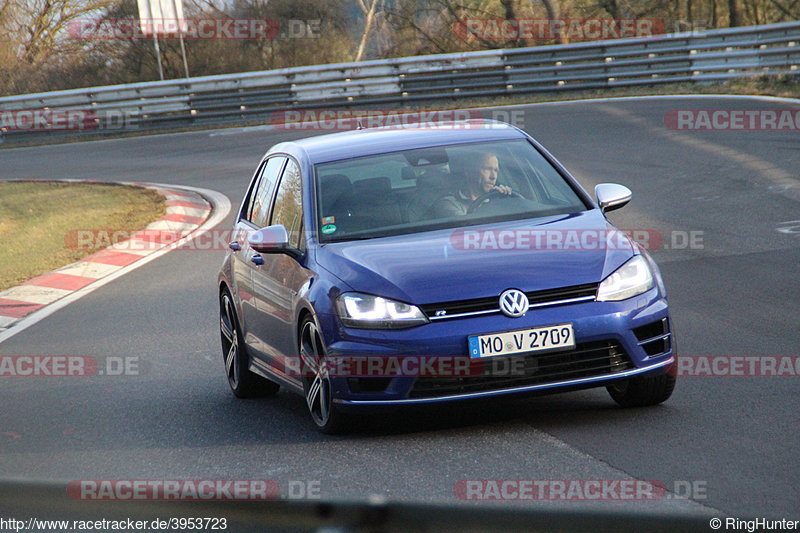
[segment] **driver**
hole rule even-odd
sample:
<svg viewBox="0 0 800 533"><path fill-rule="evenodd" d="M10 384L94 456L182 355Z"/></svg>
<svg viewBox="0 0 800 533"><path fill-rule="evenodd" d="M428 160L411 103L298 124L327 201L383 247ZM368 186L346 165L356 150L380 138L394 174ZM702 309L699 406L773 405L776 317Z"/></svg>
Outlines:
<svg viewBox="0 0 800 533"><path fill-rule="evenodd" d="M436 201L431 208L432 212L438 217L465 216L471 204L481 196L494 190L509 196L512 192L511 187L496 184L499 171L499 161L496 154L489 152L478 152L471 159L473 164L469 165L464 173L464 179L461 187L457 192L446 195Z"/></svg>

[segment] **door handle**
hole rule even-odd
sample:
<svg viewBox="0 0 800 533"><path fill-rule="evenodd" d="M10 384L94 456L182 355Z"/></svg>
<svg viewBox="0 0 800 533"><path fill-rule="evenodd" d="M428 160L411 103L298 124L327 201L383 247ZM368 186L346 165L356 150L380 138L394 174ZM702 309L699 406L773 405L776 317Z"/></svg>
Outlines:
<svg viewBox="0 0 800 533"><path fill-rule="evenodd" d="M231 250L236 251L237 251L241 250L241 246L238 241L233 241L228 244L228 245Z"/></svg>
<svg viewBox="0 0 800 533"><path fill-rule="evenodd" d="M255 265L259 265L259 266L264 264L264 260L260 254L254 254L250 259Z"/></svg>

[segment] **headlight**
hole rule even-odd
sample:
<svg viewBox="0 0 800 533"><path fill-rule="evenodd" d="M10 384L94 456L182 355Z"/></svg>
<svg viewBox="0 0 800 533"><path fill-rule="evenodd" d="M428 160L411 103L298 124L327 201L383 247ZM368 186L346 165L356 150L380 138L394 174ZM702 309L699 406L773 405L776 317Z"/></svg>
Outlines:
<svg viewBox="0 0 800 533"><path fill-rule="evenodd" d="M347 293L340 295L337 301L338 310L344 324L349 327L379 329L392 329L410 327L428 323L428 319L418 307L372 295L357 293Z"/></svg>
<svg viewBox="0 0 800 533"><path fill-rule="evenodd" d="M643 293L650 289L654 286L653 276L648 265L646 260L640 256L635 256L600 283L597 295L597 301L617 301L624 300Z"/></svg>

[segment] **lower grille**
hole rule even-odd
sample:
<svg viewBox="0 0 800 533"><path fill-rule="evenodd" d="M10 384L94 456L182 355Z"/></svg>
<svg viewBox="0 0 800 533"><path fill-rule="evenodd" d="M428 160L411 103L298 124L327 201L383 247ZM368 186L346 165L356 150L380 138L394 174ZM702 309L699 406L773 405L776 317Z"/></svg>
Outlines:
<svg viewBox="0 0 800 533"><path fill-rule="evenodd" d="M424 398L512 388L583 378L613 374L634 368L623 348L617 342L609 340L578 344L575 349L569 351L519 356L487 358L484 362L484 375L464 377L422 377L417 380L408 398Z"/></svg>

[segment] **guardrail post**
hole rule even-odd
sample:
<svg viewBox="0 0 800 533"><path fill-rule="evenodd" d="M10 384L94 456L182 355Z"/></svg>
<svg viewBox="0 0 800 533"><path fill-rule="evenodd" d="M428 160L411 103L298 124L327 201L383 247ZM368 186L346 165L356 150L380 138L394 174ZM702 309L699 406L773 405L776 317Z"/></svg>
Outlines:
<svg viewBox="0 0 800 533"><path fill-rule="evenodd" d="M683 81L706 83L728 79L737 75L795 73L800 63L800 20L770 25L690 32L652 37L400 58L293 68L52 92L46 93L0 97L0 110L13 120L17 113L28 111L60 113L89 108L99 117L98 130L112 129L115 117L122 117L123 127L154 130L179 126L255 120L286 109L340 107L401 106L467 97L563 91L627 85L650 85L656 83ZM10 144L29 135L72 133L53 129L27 131L14 125L0 133L0 143Z"/></svg>

